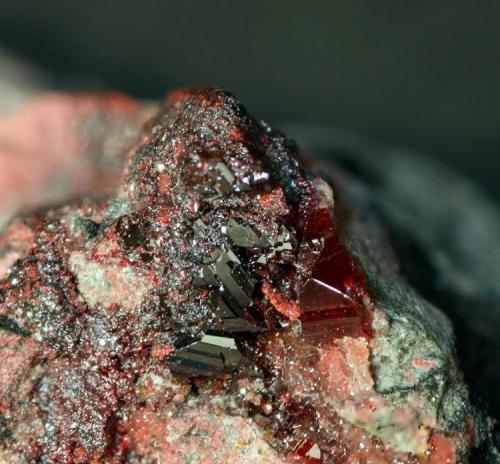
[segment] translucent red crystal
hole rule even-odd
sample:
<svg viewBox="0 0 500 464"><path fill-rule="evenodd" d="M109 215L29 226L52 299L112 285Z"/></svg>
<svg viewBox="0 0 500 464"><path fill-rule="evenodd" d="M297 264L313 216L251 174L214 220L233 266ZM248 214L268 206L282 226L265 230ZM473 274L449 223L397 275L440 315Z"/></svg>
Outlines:
<svg viewBox="0 0 500 464"><path fill-rule="evenodd" d="M302 232L305 242L322 241L322 247L312 264L309 278L301 286L299 290L298 301L300 307L303 334L306 339L316 342L326 342L330 339L346 335L355 337L369 335L369 326L365 307L362 301L362 296L366 293L363 275L361 271L354 262L342 243L328 208L311 208L306 216Z"/></svg>

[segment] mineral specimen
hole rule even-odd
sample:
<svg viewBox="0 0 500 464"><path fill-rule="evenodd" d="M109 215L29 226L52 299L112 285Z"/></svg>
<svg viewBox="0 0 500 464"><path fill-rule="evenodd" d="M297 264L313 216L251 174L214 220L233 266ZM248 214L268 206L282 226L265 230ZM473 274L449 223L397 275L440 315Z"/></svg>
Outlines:
<svg viewBox="0 0 500 464"><path fill-rule="evenodd" d="M257 463L466 463L474 448L482 448L483 458L494 462L498 455L491 442L492 421L471 403L456 360L451 327L446 317L414 291L398 274L396 263L379 227L351 207L349 189L333 183L341 199L334 199L331 185L298 162L298 148L281 133L252 118L231 94L213 89L173 92L132 142L128 133L141 124L150 109L128 101L125 113L105 99L81 99L68 110L74 118L87 108L79 120L88 121L98 105L102 116L84 140L100 140L94 152L125 164L123 179L117 187L106 169L93 169L97 183L85 180L83 189L68 189L69 194L86 194L75 199L63 198L60 204L15 216L5 227L0 240L0 359L0 460L9 463ZM75 156L78 168L60 172L77 181L87 151L64 145L65 136L57 143L58 159ZM29 198L43 187L21 184ZM15 116L3 125L6 135L20 133L10 129ZM118 148L109 150L103 141L115 140ZM27 145L28 160L39 146ZM37 116L46 106L41 109L23 110ZM64 125L62 136L73 129Z"/></svg>

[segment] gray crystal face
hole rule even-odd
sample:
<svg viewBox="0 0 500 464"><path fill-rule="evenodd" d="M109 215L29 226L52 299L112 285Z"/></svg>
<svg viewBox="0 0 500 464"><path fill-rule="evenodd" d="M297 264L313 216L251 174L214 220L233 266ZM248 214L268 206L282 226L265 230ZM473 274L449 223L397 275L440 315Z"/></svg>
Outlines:
<svg viewBox="0 0 500 464"><path fill-rule="evenodd" d="M227 336L204 335L202 339L178 350L167 358L167 362L172 371L180 374L192 376L201 375L203 376L232 371L238 367L243 359L237 348L234 338Z"/></svg>
<svg viewBox="0 0 500 464"><path fill-rule="evenodd" d="M226 194L236 190L244 190L248 188L245 184L236 184L234 175L224 162L219 162L218 163L209 165L208 178L206 181L198 185L196 189L201 195L208 198Z"/></svg>
<svg viewBox="0 0 500 464"><path fill-rule="evenodd" d="M255 231L251 227L242 225L237 223L234 219L229 221L227 228L229 237L234 244L240 247L247 248L265 248L270 245L269 240L265 237L259 237Z"/></svg>
<svg viewBox="0 0 500 464"><path fill-rule="evenodd" d="M241 314L242 309L249 306L253 303L253 293L255 285L255 281L243 267L241 262L234 252L230 249L218 249L216 255L216 259L211 263L203 266L198 274L194 276L193 282L198 286L213 288L215 292L219 293L222 298L234 314ZM218 306L215 308L220 316L226 312L225 307Z"/></svg>
<svg viewBox="0 0 500 464"><path fill-rule="evenodd" d="M229 192L232 190L235 178L232 173L224 163L220 162L216 164L216 168L219 173L217 180L218 184L220 188L224 193Z"/></svg>

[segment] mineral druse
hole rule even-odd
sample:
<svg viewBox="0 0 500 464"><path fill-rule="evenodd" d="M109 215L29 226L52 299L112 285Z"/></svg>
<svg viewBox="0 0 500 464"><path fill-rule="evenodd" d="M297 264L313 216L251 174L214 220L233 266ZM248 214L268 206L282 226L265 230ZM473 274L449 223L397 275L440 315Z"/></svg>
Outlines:
<svg viewBox="0 0 500 464"><path fill-rule="evenodd" d="M235 97L218 89L173 92L140 130L151 110L128 100L60 97L55 113L63 106L80 125L62 125L60 142L46 156L69 181L57 204L15 216L4 228L0 242L0 462L13 463L295 463L466 463L473 448L486 445L493 422L472 406L458 368L449 321L399 278L393 258L378 229L366 226L349 205L334 198L331 185L300 164L298 148L281 133L250 117ZM65 171L66 153L92 173L92 181L78 182L80 168ZM28 163L40 144L28 144L23 163ZM12 136L16 114L0 124ZM28 199L44 190L27 182ZM90 151L108 163L88 163ZM125 165L121 182L115 174L115 166ZM6 148L0 145L0 163L6 163ZM44 185L50 173L34 179Z"/></svg>

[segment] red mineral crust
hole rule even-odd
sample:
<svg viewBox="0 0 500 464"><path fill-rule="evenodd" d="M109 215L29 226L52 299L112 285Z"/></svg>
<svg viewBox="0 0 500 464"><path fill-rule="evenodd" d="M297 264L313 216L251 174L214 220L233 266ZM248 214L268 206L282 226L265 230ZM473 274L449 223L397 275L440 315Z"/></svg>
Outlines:
<svg viewBox="0 0 500 464"><path fill-rule="evenodd" d="M251 118L233 96L217 89L174 92L134 140L121 147L116 159L128 159L119 192L85 197L11 219L0 238L0 356L2 361L0 387L0 462L85 463L304 463L415 463L456 462L457 450L468 448L471 437L444 435L433 414L423 409L424 395L418 392L401 408L377 391L371 361L375 309L362 270L344 247L331 189L324 181L306 172L296 159L297 147L280 133ZM12 140L22 156L18 164L9 163L7 155L0 158L13 177L9 202L24 188L27 199L38 194L54 169L77 181L82 159L62 170L81 144L66 125L66 118L86 117L100 106L105 121L116 120L115 110L120 113L118 127L107 127L100 140L115 140L136 125L148 111L127 100L105 98L94 100L41 100L19 117L29 122L24 140ZM43 171L32 185L24 174L40 146L35 141L42 115L53 114L45 136L54 128L58 153L51 149ZM69 192L76 193L112 183L113 172L83 171L80 185ZM0 133L15 133L16 117L0 124Z"/></svg>

